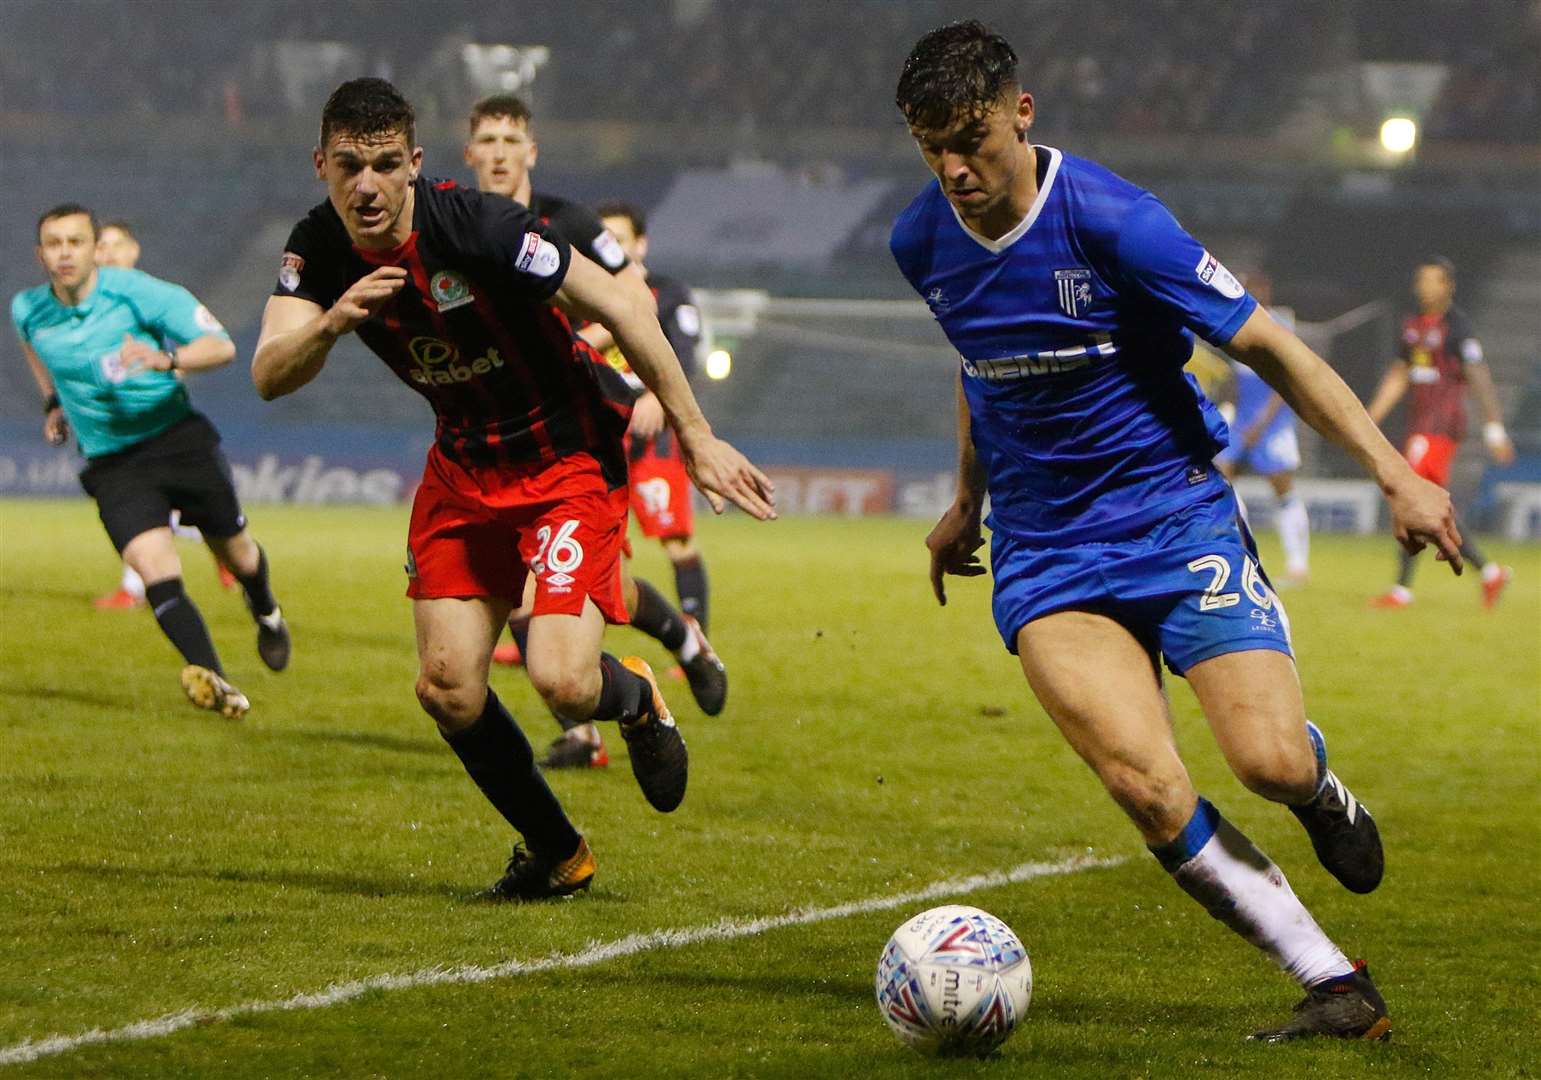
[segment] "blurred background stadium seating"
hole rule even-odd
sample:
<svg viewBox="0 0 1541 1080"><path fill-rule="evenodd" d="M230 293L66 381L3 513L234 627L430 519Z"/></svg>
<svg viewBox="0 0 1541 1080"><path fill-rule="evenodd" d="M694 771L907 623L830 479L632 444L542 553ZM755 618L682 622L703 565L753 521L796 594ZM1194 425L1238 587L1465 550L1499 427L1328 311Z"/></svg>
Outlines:
<svg viewBox="0 0 1541 1080"><path fill-rule="evenodd" d="M241 5L165 0L124 3L6 0L0 14L0 233L9 239L0 284L6 296L41 279L29 250L37 212L67 198L134 224L144 245L143 269L189 285L232 328L243 362L197 381L194 394L239 451L317 439L337 452L385 434L415 450L427 443L427 409L355 344L341 350L316 391L262 406L244 372L287 228L323 195L308 165L320 104L335 83L361 73L392 77L416 103L429 174L467 178L459 156L467 105L483 92L510 87L533 101L541 150L536 187L589 201L625 196L653 213L655 265L707 291L719 343L734 351L734 375L700 391L719 428L785 463L860 466L893 459L921 472L950 462L952 356L887 257L888 223L926 179L891 99L899 64L915 37L964 9L930 0L638 0L632 3L272 2ZM1541 480L1541 6L1534 0L1259 0L1202 7L1174 0L1088 4L981 0L967 7L1018 45L1025 85L1038 97L1037 141L1095 158L1161 195L1190 229L1235 270L1260 268L1355 389L1367 396L1386 360L1414 260L1433 251L1452 257L1524 460L1510 478ZM36 445L36 395L18 354L0 365L0 449ZM1421 132L1410 154L1387 152L1377 137L1387 115L1413 116ZM1349 462L1311 440L1306 468L1319 475L1349 475ZM1472 497L1485 468L1475 444L1463 456L1459 487ZM719 290L753 290L750 308ZM892 301L894 306L789 301Z"/></svg>

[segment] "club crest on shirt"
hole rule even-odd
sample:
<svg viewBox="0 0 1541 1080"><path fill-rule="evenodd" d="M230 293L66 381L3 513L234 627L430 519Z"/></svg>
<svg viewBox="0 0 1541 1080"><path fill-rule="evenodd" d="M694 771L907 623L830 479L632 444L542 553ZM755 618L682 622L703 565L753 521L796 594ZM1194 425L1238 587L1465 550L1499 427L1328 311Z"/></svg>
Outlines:
<svg viewBox="0 0 1541 1080"><path fill-rule="evenodd" d="M303 269L305 262L303 256L290 252L285 252L282 257L278 278L283 288L291 292L295 291L300 283L300 273Z"/></svg>
<svg viewBox="0 0 1541 1080"><path fill-rule="evenodd" d="M927 304L935 316L940 316L950 309L951 302L941 287L935 287L928 292L925 298Z"/></svg>
<svg viewBox="0 0 1541 1080"><path fill-rule="evenodd" d="M1092 302L1091 272L1088 268L1077 268L1058 269L1054 271L1059 307L1070 318L1079 318Z"/></svg>
<svg viewBox="0 0 1541 1080"><path fill-rule="evenodd" d="M444 270L435 274L430 281L430 292L438 310L442 313L471 303L474 298L463 278L452 271Z"/></svg>

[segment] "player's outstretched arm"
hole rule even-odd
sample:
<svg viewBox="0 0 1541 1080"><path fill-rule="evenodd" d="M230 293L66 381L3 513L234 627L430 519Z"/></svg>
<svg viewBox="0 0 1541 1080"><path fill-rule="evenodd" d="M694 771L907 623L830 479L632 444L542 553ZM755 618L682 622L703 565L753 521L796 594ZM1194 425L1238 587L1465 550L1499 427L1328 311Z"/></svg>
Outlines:
<svg viewBox="0 0 1541 1080"><path fill-rule="evenodd" d="M930 579L937 602L945 607L946 601L944 578L946 574L969 577L984 575L986 570L976 554L984 542L981 523L985 486L984 474L979 467L971 434L970 414L962 386L961 372L956 394L959 458L957 492L954 501L928 535L926 542L930 555Z"/></svg>
<svg viewBox="0 0 1541 1080"><path fill-rule="evenodd" d="M603 325L614 337L635 373L656 396L676 434L692 479L719 514L726 498L762 521L775 518L774 489L768 477L731 445L714 436L694 396L678 360L657 319L655 302L639 275L611 275L574 250L570 266L554 299L565 310Z"/></svg>
<svg viewBox="0 0 1541 1080"><path fill-rule="evenodd" d="M1412 553L1432 543L1438 550L1440 559L1450 563L1455 573L1461 573L1460 537L1449 492L1416 475L1402 456L1391 446L1359 401L1335 371L1295 336L1258 307L1227 344L1229 354L1256 370L1311 427L1354 456L1383 492L1391 508L1395 538Z"/></svg>
<svg viewBox="0 0 1541 1080"><path fill-rule="evenodd" d="M359 326L400 291L408 275L402 267L381 266L352 285L329 310L303 297L271 296L265 308L259 340L252 362L253 383L265 401L297 391L318 375L335 340Z"/></svg>

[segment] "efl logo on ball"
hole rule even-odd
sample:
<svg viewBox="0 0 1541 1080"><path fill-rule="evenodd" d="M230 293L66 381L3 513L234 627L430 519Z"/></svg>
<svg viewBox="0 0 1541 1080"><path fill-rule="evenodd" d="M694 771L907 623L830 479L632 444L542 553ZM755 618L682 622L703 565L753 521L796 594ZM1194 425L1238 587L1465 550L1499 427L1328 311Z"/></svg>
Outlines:
<svg viewBox="0 0 1541 1080"><path fill-rule="evenodd" d="M1025 1014L1031 998L1031 966L1025 947L1009 926L995 916L974 907L950 905L927 910L896 929L880 956L875 983L877 1002L886 1022L900 1039L924 1054L986 1056L1006 1040Z"/></svg>

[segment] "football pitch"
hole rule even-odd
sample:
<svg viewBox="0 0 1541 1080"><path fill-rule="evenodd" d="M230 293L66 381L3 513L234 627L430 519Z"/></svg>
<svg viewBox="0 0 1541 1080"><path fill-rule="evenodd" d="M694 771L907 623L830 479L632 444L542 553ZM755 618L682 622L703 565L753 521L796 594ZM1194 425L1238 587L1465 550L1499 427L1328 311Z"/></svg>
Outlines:
<svg viewBox="0 0 1541 1080"><path fill-rule="evenodd" d="M1424 558L1411 610L1368 611L1395 564L1389 538L1315 537L1311 585L1286 594L1311 715L1326 731L1336 770L1376 814L1387 847L1387 881L1367 898L1347 894L1320 867L1291 815L1244 792L1226 769L1184 682L1169 684L1179 741L1200 789L1281 864L1298 894L1350 955L1367 957L1397 1025L1390 1044L1252 1046L1242 1036L1287 1014L1298 990L1178 890L1038 708L990 624L987 581L952 581L945 610L928 595L923 521L792 519L761 526L737 515L701 525L712 578L713 641L730 669L731 697L721 718L701 717L681 683L663 682L692 752L690 792L678 813L659 816L642 801L613 730L610 769L552 775L552 783L599 858L593 892L567 902L493 907L470 898L499 875L511 837L415 704L411 613L402 593L405 510L252 508L296 646L292 669L279 677L262 669L238 594L220 592L208 555L183 542L187 582L252 713L237 724L191 708L177 686L178 661L145 612L95 612L89 600L114 585L117 563L87 501L2 502L0 518L0 1077L544 1077L549 1076L1532 1077L1541 1061L1537 899L1541 885L1541 548L1491 544L1517 577L1497 611L1482 610L1477 585ZM908 914L955 899L997 913L1023 937L1035 967L1033 1005L1015 1036L989 1061L929 1061L894 1040L873 1005L873 968L886 937ZM492 681L538 748L556 729L519 670L497 669ZM635 569L672 596L672 580L657 546L639 541ZM667 666L654 644L625 629L610 644Z"/></svg>

